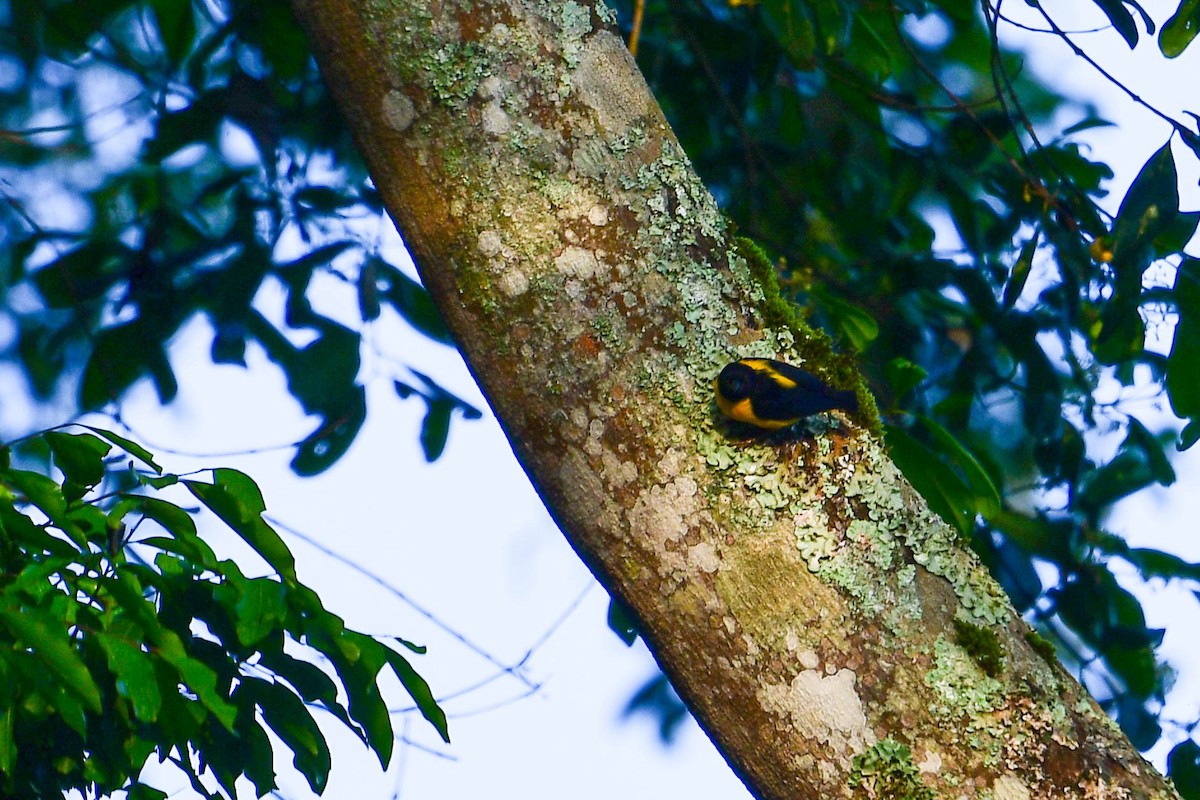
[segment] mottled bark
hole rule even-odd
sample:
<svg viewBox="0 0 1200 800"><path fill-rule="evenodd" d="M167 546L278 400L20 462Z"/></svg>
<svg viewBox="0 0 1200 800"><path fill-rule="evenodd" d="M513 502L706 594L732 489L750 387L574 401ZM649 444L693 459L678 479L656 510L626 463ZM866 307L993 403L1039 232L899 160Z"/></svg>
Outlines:
<svg viewBox="0 0 1200 800"><path fill-rule="evenodd" d="M1175 795L1072 679L1042 657L995 583L900 476L870 429L869 414L818 418L810 435L766 442L738 439L714 417L710 383L722 364L737 355L775 355L844 382L823 360L821 344L772 313L747 259L683 154L602 5L553 1L430 2L293 0L322 67L423 277L530 477L574 548L615 596L633 611L659 663L730 763L758 797L1167 798ZM1000 662L988 661L979 642L999 644Z"/></svg>

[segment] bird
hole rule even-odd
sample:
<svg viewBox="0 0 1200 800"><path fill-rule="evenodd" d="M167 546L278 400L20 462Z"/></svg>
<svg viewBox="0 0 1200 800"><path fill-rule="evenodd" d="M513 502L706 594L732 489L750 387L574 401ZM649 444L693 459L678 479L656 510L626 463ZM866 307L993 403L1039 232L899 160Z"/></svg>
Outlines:
<svg viewBox="0 0 1200 800"><path fill-rule="evenodd" d="M776 431L789 427L809 416L838 408L855 414L858 410L858 400L855 391L833 389L807 371L780 361L764 358L744 358L726 365L714 381L715 401L722 413L733 420L765 430Z"/></svg>

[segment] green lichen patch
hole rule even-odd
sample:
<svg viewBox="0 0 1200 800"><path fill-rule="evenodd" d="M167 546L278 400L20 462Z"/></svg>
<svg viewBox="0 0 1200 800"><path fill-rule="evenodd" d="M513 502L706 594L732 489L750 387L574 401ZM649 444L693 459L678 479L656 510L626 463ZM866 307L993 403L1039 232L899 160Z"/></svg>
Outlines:
<svg viewBox="0 0 1200 800"><path fill-rule="evenodd" d="M854 757L848 785L856 792L855 796L875 800L936 800L936 792L922 781L917 767L913 762L912 753L907 746L890 737L881 740L865 751Z"/></svg>
<svg viewBox="0 0 1200 800"><path fill-rule="evenodd" d="M933 647L934 665L926 674L924 683L934 691L935 700L930 706L934 714L947 720L957 722L965 717L973 719L999 709L1003 702L1003 688L999 681L982 673L970 656L959 646L940 635Z"/></svg>
<svg viewBox="0 0 1200 800"><path fill-rule="evenodd" d="M977 625L966 620L956 617L953 621L957 642L972 658L985 674L993 678L998 677L1004 668L1005 662L1004 648L995 632L987 627Z"/></svg>

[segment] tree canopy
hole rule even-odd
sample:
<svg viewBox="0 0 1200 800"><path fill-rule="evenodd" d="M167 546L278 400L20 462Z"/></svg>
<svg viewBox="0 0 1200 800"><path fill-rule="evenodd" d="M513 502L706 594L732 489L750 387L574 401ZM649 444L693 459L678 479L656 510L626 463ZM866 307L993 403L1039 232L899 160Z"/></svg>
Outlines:
<svg viewBox="0 0 1200 800"><path fill-rule="evenodd" d="M685 149L730 218L778 274L782 300L856 357L883 411L887 442L896 462L933 508L971 541L1020 610L1098 696L1140 750L1166 736L1177 742L1168 762L1184 796L1200 797L1200 747L1190 737L1195 721L1159 717L1173 669L1155 656L1163 631L1149 628L1138 598L1113 575L1130 564L1145 579L1200 581L1200 567L1159 549L1133 548L1105 525L1115 502L1175 477L1170 454L1200 440L1200 262L1185 252L1200 215L1181 206L1177 160L1200 157L1195 119L1170 119L1172 138L1158 143L1121 201L1102 204L1113 170L1081 143L1081 133L1109 123L1023 69L1022 56L1003 47L1004 26L1016 24L999 3L700 2L617 3L624 36L638 27L638 61ZM120 422L122 397L137 380L151 381L168 404L177 391L167 354L172 336L197 316L211 326L213 363L245 363L246 347L261 348L286 376L289 394L320 422L296 445L292 467L302 477L328 470L351 445L369 411L360 372L364 336L383 315L400 317L433 341L450 338L422 285L379 254L379 225L388 223L369 179L285 2L16 2L6 9L0 360L23 377L28 398L62 420L94 411ZM103 607L67 566L86 554L129 619L96 621L97 630L138 623L146 637L165 636L149 619L139 623L135 594L197 591L194 580L206 568L236 596L270 588L215 563L183 520L133 488L155 489L152 457L106 430L23 438L29 431L0 429L12 442L13 463L46 469L51 454L60 481L5 464L7 574L55 574ZM148 665L105 638L68 638L55 593L10 595L22 611L44 601L46 618L4 614L6 641L59 643L45 656L61 682L109 663L110 684L80 682L58 721L61 737L84 736L81 720L101 702L123 703L147 720L154 697L121 694L122 670L182 670L186 661ZM1197 30L1198 4L1186 0L1167 18L1156 20L1134 3L1095 2L1098 18L1129 46L1184 53ZM419 444L433 461L445 447L452 420L480 414L433 379L398 364L388 377L399 397L418 399L427 410ZM156 569L122 562L126 513L162 523ZM244 475L220 473L187 488L209 508L220 490L250 504L247 513L221 514L261 538ZM1141 417L1126 399L1152 390L1184 421L1180 431ZM274 644L318 606L298 587L275 615ZM312 288L315 280L340 280L357 292L357 318L350 322ZM219 739L225 704L273 701L198 695ZM227 621L233 659L266 634ZM1088 44L1033 6L1033 22L1050 37ZM274 319L256 301L265 285L286 293L285 313ZM0 773L10 781L26 729L0 750ZM124 780L82 771L74 779L106 791ZM181 637L191 619L160 622ZM395 650L375 655L402 672Z"/></svg>

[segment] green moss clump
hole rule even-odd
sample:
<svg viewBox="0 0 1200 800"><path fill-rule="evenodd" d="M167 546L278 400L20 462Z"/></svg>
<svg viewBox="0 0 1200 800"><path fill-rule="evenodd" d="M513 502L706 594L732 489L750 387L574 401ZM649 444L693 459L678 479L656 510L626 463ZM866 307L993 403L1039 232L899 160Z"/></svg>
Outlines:
<svg viewBox="0 0 1200 800"><path fill-rule="evenodd" d="M1057 651L1055 646L1052 642L1041 635L1036 630L1030 629L1025 632L1025 639L1032 649L1048 663L1054 665L1057 661Z"/></svg>
<svg viewBox="0 0 1200 800"><path fill-rule="evenodd" d="M849 780L850 787L858 791L858 795L873 800L936 800L936 793L921 781L919 770L913 763L910 748L889 737L881 740L864 752L854 757Z"/></svg>
<svg viewBox="0 0 1200 800"><path fill-rule="evenodd" d="M990 629L956 617L953 621L957 642L989 677L997 678L1004 668L1004 649L995 632Z"/></svg>
<svg viewBox="0 0 1200 800"><path fill-rule="evenodd" d="M793 303L784 298L781 292L775 266L761 248L751 239L737 236L734 240L735 252L745 260L753 278L763 293L762 311L765 323L770 327L785 328L793 334L796 348L805 360L805 368L812 370L814 366L831 385L841 388L853 388L857 394L861 415L871 431L881 436L882 425L874 399L861 377L856 360L852 355L836 352L828 334L809 325Z"/></svg>

